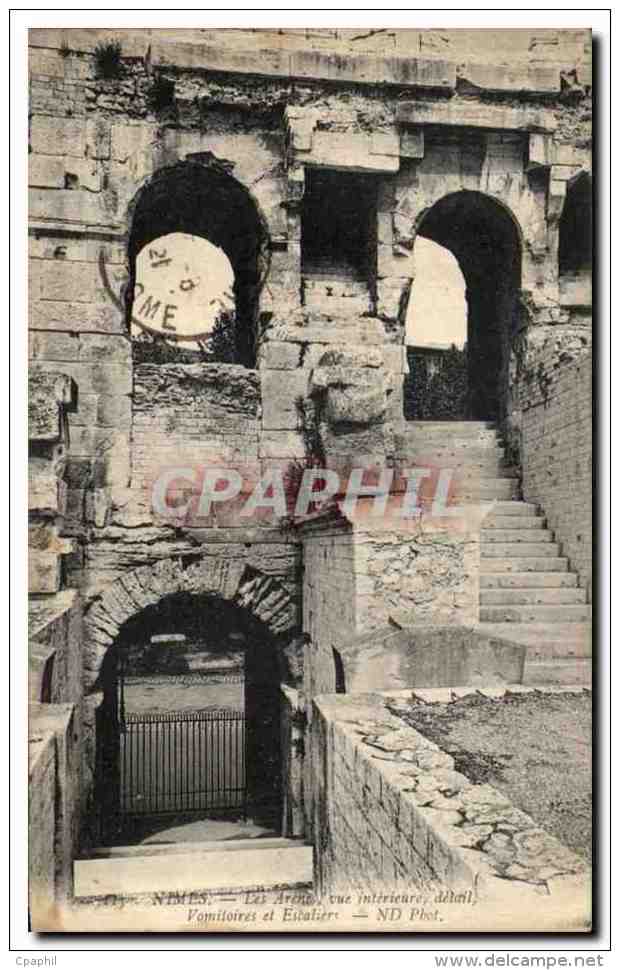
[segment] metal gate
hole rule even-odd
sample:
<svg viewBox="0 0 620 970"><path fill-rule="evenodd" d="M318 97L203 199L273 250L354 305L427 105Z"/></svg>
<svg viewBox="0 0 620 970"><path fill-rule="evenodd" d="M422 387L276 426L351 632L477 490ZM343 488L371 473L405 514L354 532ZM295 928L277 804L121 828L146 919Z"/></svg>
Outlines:
<svg viewBox="0 0 620 970"><path fill-rule="evenodd" d="M184 713L140 714L125 714L121 738L121 790L120 801L121 813L126 816L173 814L211 811L236 813L245 811L246 787L245 752L245 713L237 710L217 710Z"/></svg>

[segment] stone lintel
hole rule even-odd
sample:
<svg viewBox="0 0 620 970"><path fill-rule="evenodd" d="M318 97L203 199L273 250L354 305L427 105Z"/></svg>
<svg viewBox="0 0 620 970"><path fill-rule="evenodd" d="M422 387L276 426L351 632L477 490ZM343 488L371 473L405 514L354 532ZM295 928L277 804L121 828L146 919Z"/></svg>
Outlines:
<svg viewBox="0 0 620 970"><path fill-rule="evenodd" d="M558 125L551 108L536 108L526 105L519 107L505 106L501 104L484 104L454 98L448 101L402 101L396 107L396 118L400 125L442 125L466 128L481 128L501 130L544 132L553 132Z"/></svg>
<svg viewBox="0 0 620 970"><path fill-rule="evenodd" d="M561 91L560 71L553 67L522 65L515 66L468 63L457 67L457 79L473 88L490 93L557 94Z"/></svg>

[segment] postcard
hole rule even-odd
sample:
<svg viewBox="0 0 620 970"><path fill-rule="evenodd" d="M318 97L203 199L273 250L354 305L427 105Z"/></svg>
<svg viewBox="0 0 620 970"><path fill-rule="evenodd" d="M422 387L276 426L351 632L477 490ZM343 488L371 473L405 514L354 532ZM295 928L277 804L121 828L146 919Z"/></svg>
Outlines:
<svg viewBox="0 0 620 970"><path fill-rule="evenodd" d="M592 31L559 29L33 28L29 30L29 891L31 928L36 932L323 933L591 932L592 925Z"/></svg>

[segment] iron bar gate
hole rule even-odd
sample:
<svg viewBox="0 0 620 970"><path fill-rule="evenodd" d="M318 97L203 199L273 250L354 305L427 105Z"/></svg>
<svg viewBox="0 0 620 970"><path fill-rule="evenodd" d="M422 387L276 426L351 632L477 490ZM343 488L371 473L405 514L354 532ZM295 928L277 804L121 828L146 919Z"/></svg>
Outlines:
<svg viewBox="0 0 620 970"><path fill-rule="evenodd" d="M241 711L225 709L185 713L125 714L122 724L120 760L121 778L120 809L123 816L174 814L209 811L245 813L246 787L245 744L245 714Z"/></svg>

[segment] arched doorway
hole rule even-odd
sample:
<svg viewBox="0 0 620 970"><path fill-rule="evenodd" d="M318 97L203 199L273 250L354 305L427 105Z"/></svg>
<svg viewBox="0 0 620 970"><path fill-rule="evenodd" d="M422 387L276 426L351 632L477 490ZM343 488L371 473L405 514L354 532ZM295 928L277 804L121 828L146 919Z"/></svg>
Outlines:
<svg viewBox="0 0 620 970"><path fill-rule="evenodd" d="M222 829L217 822L242 822L269 832L279 832L281 809L281 770L279 716L280 675L275 639L266 626L245 609L217 597L202 594L174 593L140 611L122 625L102 668L103 703L99 714L100 720L97 795L107 835L125 842L139 841L148 833L205 823L203 830L212 834Z"/></svg>
<svg viewBox="0 0 620 970"><path fill-rule="evenodd" d="M559 251L558 256L560 277L585 272L591 272L592 264L593 229L592 224L592 187L591 178L588 173L582 172L568 186L559 226Z"/></svg>
<svg viewBox="0 0 620 970"><path fill-rule="evenodd" d="M297 606L278 580L238 561L210 557L163 560L150 567L146 565L116 580L86 614L87 678L93 681L91 691L102 698L95 715L95 739L93 816L104 823L98 826L98 841L118 841L122 836L122 807L129 805L123 773L123 732L131 715L149 715L150 723L176 712L195 715L195 721L214 720L215 713L223 710L234 726L175 728L186 762L182 770L182 793L190 802L146 804L147 814L192 807L206 816L211 809L245 815L267 830L279 832L281 813L280 684L299 686L301 672ZM144 728L142 756L141 795L148 795L155 755L165 734L173 728ZM204 751L196 733L208 731L220 747L210 761L219 764L219 777L204 784ZM233 668L243 673L243 694L225 673ZM235 712L243 716L243 769L239 768L240 724ZM216 806L214 792L222 788L230 789ZM147 687L155 704L144 700Z"/></svg>
<svg viewBox="0 0 620 970"><path fill-rule="evenodd" d="M413 279L407 311L405 341L409 372L404 385L404 414L406 420L464 420L468 415L467 372L467 310L465 281L457 260L449 250L419 235L415 241L413 253Z"/></svg>
<svg viewBox="0 0 620 970"><path fill-rule="evenodd" d="M417 236L430 240L449 251L457 261L466 284L467 322L467 417L476 420L501 420L505 413L510 352L513 336L518 326L521 271L521 249L518 231L513 218L502 204L481 193L472 191L460 191L443 197L423 214L417 229Z"/></svg>
<svg viewBox="0 0 620 970"><path fill-rule="evenodd" d="M215 274L222 274L221 263L224 259L232 272L231 305L224 308L231 314L232 350L227 361L255 367L260 291L268 269L269 249L266 226L251 195L221 164L208 158L198 161L185 161L159 170L137 194L130 211L131 228L128 249L130 280L126 293L127 317L164 340L186 342L180 319L191 310L189 298L198 305L199 286L205 287ZM194 240L194 260L177 253L180 236ZM203 308L196 308L201 318L190 329L191 335L209 333L209 320L203 325ZM146 278L155 282L157 292L148 292L145 283ZM210 244L211 256L205 254L206 246L200 247L201 242ZM161 287L156 285L157 276L165 280Z"/></svg>

